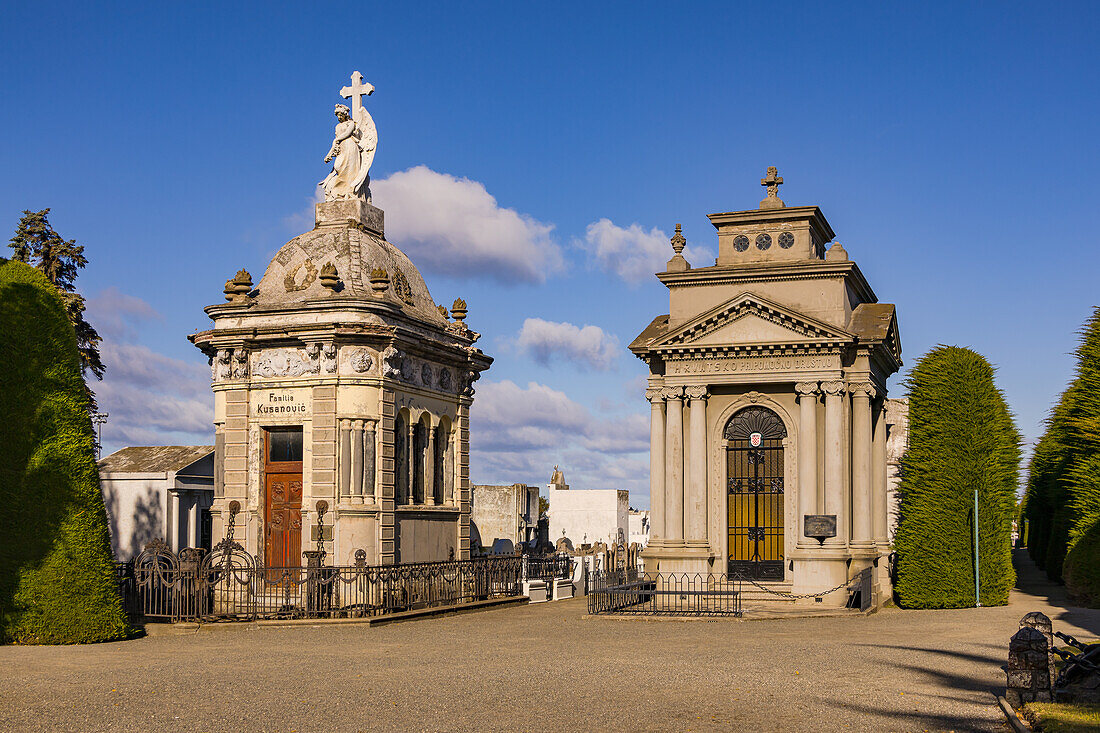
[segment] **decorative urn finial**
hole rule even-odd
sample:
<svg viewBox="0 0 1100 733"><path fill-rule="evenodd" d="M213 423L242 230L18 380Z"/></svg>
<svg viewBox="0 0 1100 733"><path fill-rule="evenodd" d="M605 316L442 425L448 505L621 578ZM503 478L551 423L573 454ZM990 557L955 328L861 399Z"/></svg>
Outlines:
<svg viewBox="0 0 1100 733"><path fill-rule="evenodd" d="M683 272L691 269L690 263L683 257L682 252L686 245L686 239L682 234L682 228L680 222L675 225L675 234L670 239L671 244L674 251L674 255L668 262L666 266L667 271L672 272Z"/></svg>
<svg viewBox="0 0 1100 733"><path fill-rule="evenodd" d="M252 279L250 274L247 270L242 268L232 279L227 281L224 291L227 301L235 303L242 303L248 301L248 295L252 289Z"/></svg>
<svg viewBox="0 0 1100 733"><path fill-rule="evenodd" d="M334 293L340 288L340 281L337 270L333 263L329 261L322 267L318 278L321 285Z"/></svg>
<svg viewBox="0 0 1100 733"><path fill-rule="evenodd" d="M389 276L386 270L381 268L374 268L370 273L369 278L370 286L372 291L372 295L377 298L381 298L389 287Z"/></svg>
<svg viewBox="0 0 1100 733"><path fill-rule="evenodd" d="M675 233L670 241L676 255L681 255L682 252L686 244L686 239L683 237L681 224L677 223L675 227Z"/></svg>
<svg viewBox="0 0 1100 733"><path fill-rule="evenodd" d="M455 321L462 323L466 317L467 313L467 303L463 299L459 298L454 301L452 306L451 313L452 316Z"/></svg>

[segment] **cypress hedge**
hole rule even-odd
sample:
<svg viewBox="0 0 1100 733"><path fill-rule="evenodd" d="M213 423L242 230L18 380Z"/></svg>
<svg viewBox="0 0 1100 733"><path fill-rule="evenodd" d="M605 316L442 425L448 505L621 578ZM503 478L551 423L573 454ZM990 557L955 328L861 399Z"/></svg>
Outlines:
<svg viewBox="0 0 1100 733"><path fill-rule="evenodd" d="M994 369L985 358L968 348L938 346L923 357L912 370L906 385L909 390L909 446L902 460L899 515L895 544L897 555L897 580L895 588L899 605L910 608L952 608L974 606L973 509L975 488L980 496L978 513L981 605L1005 605L1015 578L1011 557L1011 525L1016 509L1016 489L1020 455L1020 437L1004 398L994 382Z"/></svg>
<svg viewBox="0 0 1100 733"><path fill-rule="evenodd" d="M1082 602L1100 606L1100 542L1097 537L1100 520L1100 308L1096 308L1083 328L1076 355L1078 364L1074 380L1061 396L1047 421L1046 431L1036 448L1030 464L1024 516L1028 523L1028 550L1034 560L1052 579L1065 582L1070 595Z"/></svg>
<svg viewBox="0 0 1100 733"><path fill-rule="evenodd" d="M0 359L6 367L0 374L0 414L3 420L3 449L0 453L0 612L0 640L24 643L78 643L117 639L128 633L126 618L116 588L106 512L99 488L87 394L81 375L75 332L67 317L61 298L42 273L27 264L0 259Z"/></svg>

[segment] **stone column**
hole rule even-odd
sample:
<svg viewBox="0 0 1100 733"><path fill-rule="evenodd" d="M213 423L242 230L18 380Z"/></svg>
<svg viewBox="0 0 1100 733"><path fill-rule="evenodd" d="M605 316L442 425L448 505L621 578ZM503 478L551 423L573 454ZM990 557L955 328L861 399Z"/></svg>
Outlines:
<svg viewBox="0 0 1100 733"><path fill-rule="evenodd" d="M425 504L429 506L435 505L434 489L435 467L435 429L429 420L427 431L427 442L425 454L424 469L424 482Z"/></svg>
<svg viewBox="0 0 1100 733"><path fill-rule="evenodd" d="M352 472L351 461L351 431L352 421L348 419L341 419L339 423L339 482L338 493L340 497L349 496Z"/></svg>
<svg viewBox="0 0 1100 733"><path fill-rule="evenodd" d="M187 531L188 539L188 547L194 548L198 546L199 505L199 497L197 492L191 491L189 495L190 502L188 510L188 527Z"/></svg>
<svg viewBox="0 0 1100 733"><path fill-rule="evenodd" d="M362 492L367 503L375 503L376 469L376 420L364 420L363 447L363 465Z"/></svg>
<svg viewBox="0 0 1100 733"><path fill-rule="evenodd" d="M352 421L350 468L350 492L353 502L362 503L363 465L363 442L364 420L357 420Z"/></svg>
<svg viewBox="0 0 1100 733"><path fill-rule="evenodd" d="M181 542L180 521L181 507L180 494L178 490L170 490L170 516L168 520L168 536L167 540L173 551L178 552L184 548Z"/></svg>
<svg viewBox="0 0 1100 733"><path fill-rule="evenodd" d="M867 547L873 543L873 513L871 479L872 471L871 399L874 395L874 387L869 381L849 384L852 402L852 544Z"/></svg>
<svg viewBox="0 0 1100 733"><path fill-rule="evenodd" d="M887 471L887 435L886 400L881 398L874 412L872 450L872 478L871 485L872 497L871 504L873 516L872 520L873 538L879 545L885 546L888 541Z"/></svg>
<svg viewBox="0 0 1100 733"><path fill-rule="evenodd" d="M651 403L650 483L651 501L650 528L650 542L652 543L665 538L664 520L665 512L665 404L662 390L658 389L646 390L646 397Z"/></svg>
<svg viewBox="0 0 1100 733"><path fill-rule="evenodd" d="M689 417L689 445L688 460L690 467L688 474L690 482L685 505L685 538L705 544L707 540L707 466L706 401L709 395L706 386L691 386L686 388L686 396L690 398Z"/></svg>
<svg viewBox="0 0 1100 733"><path fill-rule="evenodd" d="M827 540L825 544L847 544L848 531L844 509L845 478L844 473L845 464L843 451L845 444L843 432L844 424L844 405L845 383L841 381L822 382L821 388L825 393L825 503L821 513L835 515L837 519L837 537Z"/></svg>
<svg viewBox="0 0 1100 733"><path fill-rule="evenodd" d="M684 387L665 387L662 392L666 402L665 496L665 538L676 545L683 540L684 475L683 426L682 402Z"/></svg>
<svg viewBox="0 0 1100 733"><path fill-rule="evenodd" d="M796 514L797 528L796 527L798 545L806 544L809 539L804 536L803 517L808 514L820 514L817 499L818 473L817 437L816 433L818 396L820 392L817 382L796 383L800 412L798 450L798 501Z"/></svg>
<svg viewBox="0 0 1100 733"><path fill-rule="evenodd" d="M449 506L457 506L454 489L455 482L455 478L454 474L455 470L454 455L455 449L454 426L452 426L445 436L446 442L443 448L443 479L444 505Z"/></svg>

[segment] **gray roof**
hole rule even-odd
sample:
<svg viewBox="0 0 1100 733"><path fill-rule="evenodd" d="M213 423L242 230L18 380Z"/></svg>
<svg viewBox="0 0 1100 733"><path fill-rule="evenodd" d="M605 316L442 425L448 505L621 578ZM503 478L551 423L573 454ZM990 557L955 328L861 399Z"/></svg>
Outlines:
<svg viewBox="0 0 1100 733"><path fill-rule="evenodd" d="M145 473L178 471L214 452L214 446L139 446L124 448L100 460L98 466L100 473Z"/></svg>

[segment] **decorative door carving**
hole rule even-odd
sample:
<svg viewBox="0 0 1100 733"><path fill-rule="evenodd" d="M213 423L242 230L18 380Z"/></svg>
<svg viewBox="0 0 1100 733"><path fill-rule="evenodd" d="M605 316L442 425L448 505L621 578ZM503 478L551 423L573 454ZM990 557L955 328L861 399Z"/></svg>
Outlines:
<svg viewBox="0 0 1100 733"><path fill-rule="evenodd" d="M285 567L301 565L302 503L302 473L266 474L265 563L267 567Z"/></svg>

